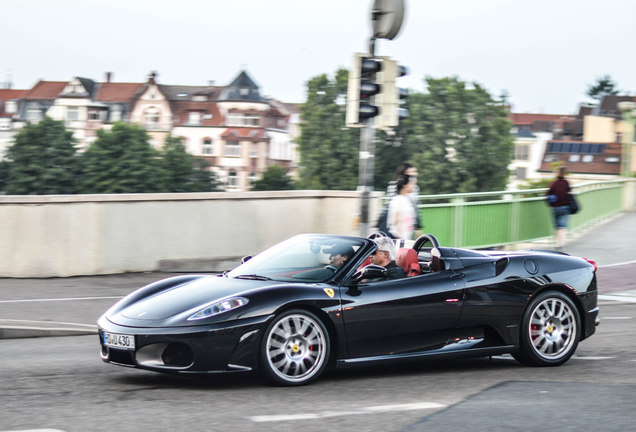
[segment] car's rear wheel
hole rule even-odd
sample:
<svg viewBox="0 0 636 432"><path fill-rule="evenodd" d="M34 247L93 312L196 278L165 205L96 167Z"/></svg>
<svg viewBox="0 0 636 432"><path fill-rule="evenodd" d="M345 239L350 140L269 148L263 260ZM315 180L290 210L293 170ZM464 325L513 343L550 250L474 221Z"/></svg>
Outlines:
<svg viewBox="0 0 636 432"><path fill-rule="evenodd" d="M544 292L531 301L523 317L519 352L514 355L516 359L529 365L546 366L554 366L562 364L570 358L577 348L580 337L581 328L579 311L573 303L565 294L558 292Z"/></svg>
<svg viewBox="0 0 636 432"><path fill-rule="evenodd" d="M267 327L263 338L261 350L261 362L263 373L268 380L276 384L285 385L300 385L308 383L319 376L325 368L329 357L330 345L328 331L320 319L310 312L303 310L290 310L276 317Z"/></svg>

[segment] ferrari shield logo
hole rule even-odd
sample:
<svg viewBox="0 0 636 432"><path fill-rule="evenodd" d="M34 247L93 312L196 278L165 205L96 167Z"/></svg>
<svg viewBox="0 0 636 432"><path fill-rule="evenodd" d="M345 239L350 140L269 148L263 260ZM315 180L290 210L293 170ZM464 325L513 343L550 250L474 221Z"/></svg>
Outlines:
<svg viewBox="0 0 636 432"><path fill-rule="evenodd" d="M333 298L335 293L334 294L334 290L330 288L325 288L324 290L327 295L331 298Z"/></svg>

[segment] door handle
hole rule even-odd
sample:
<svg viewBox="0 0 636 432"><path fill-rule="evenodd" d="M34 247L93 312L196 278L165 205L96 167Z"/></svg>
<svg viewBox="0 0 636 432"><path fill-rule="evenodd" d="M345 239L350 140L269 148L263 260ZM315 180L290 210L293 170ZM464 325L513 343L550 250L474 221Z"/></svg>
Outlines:
<svg viewBox="0 0 636 432"><path fill-rule="evenodd" d="M457 279L461 279L465 277L465 274L463 273L453 273L450 278L455 280Z"/></svg>

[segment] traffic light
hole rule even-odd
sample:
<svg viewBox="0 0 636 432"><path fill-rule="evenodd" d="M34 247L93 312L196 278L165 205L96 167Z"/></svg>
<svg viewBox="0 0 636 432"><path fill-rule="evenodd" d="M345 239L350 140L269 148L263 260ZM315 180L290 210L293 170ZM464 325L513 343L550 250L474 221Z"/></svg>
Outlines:
<svg viewBox="0 0 636 432"><path fill-rule="evenodd" d="M361 127L365 125L367 120L378 115L379 111L377 106L373 101L373 97L381 91L381 87L376 81L376 75L382 68L382 62L378 59L372 58L367 54L355 53L353 65L349 73L347 105L346 122L346 127Z"/></svg>
<svg viewBox="0 0 636 432"><path fill-rule="evenodd" d="M403 88L399 88L396 84L396 79L407 74L407 69L403 66L397 64L394 60L384 57L381 71L377 75L377 82L381 88L375 99L375 105L379 108L379 113L374 126L379 129L389 129L398 126L400 120L408 117L408 110L400 107L400 103L408 96L408 91Z"/></svg>

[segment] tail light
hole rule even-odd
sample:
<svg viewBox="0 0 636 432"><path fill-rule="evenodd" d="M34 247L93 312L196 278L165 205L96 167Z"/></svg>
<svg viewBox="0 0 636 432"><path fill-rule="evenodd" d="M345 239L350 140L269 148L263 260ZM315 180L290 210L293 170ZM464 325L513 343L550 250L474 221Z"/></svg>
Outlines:
<svg viewBox="0 0 636 432"><path fill-rule="evenodd" d="M595 261L588 259L589 258L582 257L583 261L584 260L593 266L595 273L597 270L597 265Z"/></svg>

